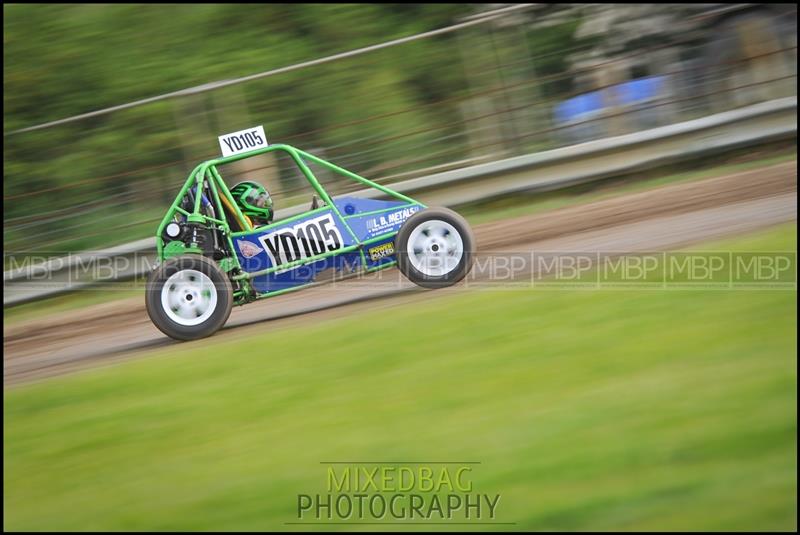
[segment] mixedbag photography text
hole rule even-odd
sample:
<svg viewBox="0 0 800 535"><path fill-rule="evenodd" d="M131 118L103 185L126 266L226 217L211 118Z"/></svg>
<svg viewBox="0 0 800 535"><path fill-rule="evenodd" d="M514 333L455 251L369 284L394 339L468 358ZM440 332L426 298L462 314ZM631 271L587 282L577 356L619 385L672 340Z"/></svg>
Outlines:
<svg viewBox="0 0 800 535"><path fill-rule="evenodd" d="M344 465L332 464L325 467L325 492L312 494L297 494L297 520L314 521L381 521L416 520L450 521L493 520L497 518L501 494L479 492L473 487L473 466L452 464L434 465Z"/></svg>

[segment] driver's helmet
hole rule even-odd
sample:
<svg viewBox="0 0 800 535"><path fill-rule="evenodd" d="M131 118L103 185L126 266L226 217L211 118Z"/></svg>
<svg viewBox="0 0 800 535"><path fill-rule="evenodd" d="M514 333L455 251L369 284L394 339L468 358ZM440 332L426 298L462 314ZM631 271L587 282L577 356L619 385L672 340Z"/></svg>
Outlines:
<svg viewBox="0 0 800 535"><path fill-rule="evenodd" d="M230 190L232 196L242 212L244 214L248 216L258 224L262 225L270 223L274 217L273 208L273 201L268 191L259 183L252 181L245 181L237 184Z"/></svg>

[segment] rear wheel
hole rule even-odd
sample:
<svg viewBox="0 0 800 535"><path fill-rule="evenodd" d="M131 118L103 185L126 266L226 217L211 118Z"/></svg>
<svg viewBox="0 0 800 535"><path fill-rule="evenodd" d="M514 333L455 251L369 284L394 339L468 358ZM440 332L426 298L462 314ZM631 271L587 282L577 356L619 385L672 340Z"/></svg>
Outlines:
<svg viewBox="0 0 800 535"><path fill-rule="evenodd" d="M440 288L452 285L464 278L472 267L473 259L474 238L468 223L456 212L443 208L427 208L413 215L403 224L395 240L395 249L397 256L398 268L410 280L420 286L428 288Z"/></svg>
<svg viewBox="0 0 800 535"><path fill-rule="evenodd" d="M170 337L180 340L191 340L210 336L224 325L230 314L233 302L233 290L229 278L214 262L200 255L186 255L168 259L152 272L148 280L146 294L146 307L151 320L159 330Z"/></svg>

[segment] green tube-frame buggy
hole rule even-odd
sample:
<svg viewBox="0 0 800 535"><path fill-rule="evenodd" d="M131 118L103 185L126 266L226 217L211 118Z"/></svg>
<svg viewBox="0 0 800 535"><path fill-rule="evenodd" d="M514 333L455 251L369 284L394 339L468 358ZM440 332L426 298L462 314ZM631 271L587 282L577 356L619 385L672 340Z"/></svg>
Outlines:
<svg viewBox="0 0 800 535"><path fill-rule="evenodd" d="M174 339L189 340L210 336L225 324L233 306L303 288L314 283L319 273L331 269L359 272L381 270L396 265L409 280L423 287L436 288L452 285L464 278L472 267L474 239L468 224L456 212L443 208L429 208L422 203L301 150L285 144L277 144L244 153L205 161L193 170L161 222L156 233L158 261L147 282L146 303L149 317L161 331ZM273 151L285 151L316 193L310 210L262 226L255 226L241 211L219 172L218 166ZM331 197L309 168L308 162L379 191L378 195L392 200L378 199L365 195Z"/></svg>

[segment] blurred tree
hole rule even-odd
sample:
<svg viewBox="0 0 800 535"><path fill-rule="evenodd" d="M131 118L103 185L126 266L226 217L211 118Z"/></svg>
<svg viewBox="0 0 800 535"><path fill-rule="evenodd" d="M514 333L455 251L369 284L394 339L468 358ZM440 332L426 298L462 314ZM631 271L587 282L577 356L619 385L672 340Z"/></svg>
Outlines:
<svg viewBox="0 0 800 535"><path fill-rule="evenodd" d="M4 5L4 118L6 131L50 121L217 80L234 78L449 25L458 16L473 10L470 5L386 4L305 4L243 5L239 4L159 5L26 5ZM322 129L308 141L315 145L343 144L367 136L386 137L449 120L447 116L419 111L365 128L336 126L397 109L419 107L457 92L462 84L446 46L450 37L413 44L414 51L389 49L372 55L267 79L242 86L249 117L267 125L274 140ZM48 205L48 199L25 193L57 186L62 204L85 202L88 191L113 192L129 183L142 184L142 174L122 174L129 170L182 160L181 144L188 138L176 124L174 102L161 102L6 138L4 146L4 189L6 217L20 216ZM217 143L201 124L214 126L219 119L207 109L185 120L197 126L188 136L209 155ZM364 160L362 169L377 165L390 154L379 147ZM83 187L79 183L105 175L111 177Z"/></svg>
<svg viewBox="0 0 800 535"><path fill-rule="evenodd" d="M88 225L106 228L113 214L141 219L143 207L155 218L161 201L170 197L197 160L218 154L216 134L263 123L270 141L323 150L328 159L374 178L388 177L469 157L464 128L480 127L478 122L465 123L463 105L471 90L463 64L474 59L461 53L458 31L319 66L252 81L236 87L171 99L35 131L4 136L4 221L23 221L72 206L83 214L47 226L51 242L59 237L80 238ZM199 85L253 74L451 25L489 5L486 4L195 4L191 5L73 4L4 5L4 127L6 132ZM531 37L530 46L555 52L569 44L573 25L544 30ZM30 240L31 227L20 227L4 224L4 238L13 244ZM539 75L557 71L563 62L555 55L535 65ZM148 225L121 230L116 242L140 237L125 232L142 232ZM114 199L106 211L97 208L98 198ZM294 184L293 177L280 173L284 185Z"/></svg>

